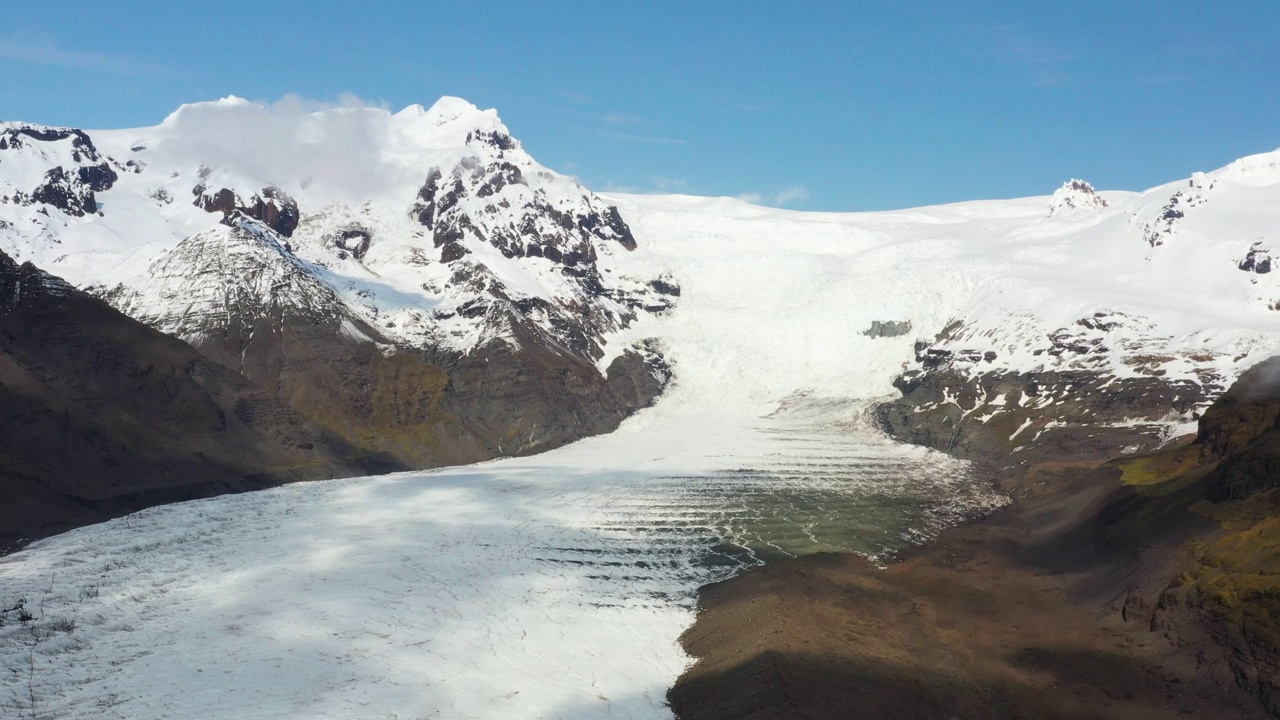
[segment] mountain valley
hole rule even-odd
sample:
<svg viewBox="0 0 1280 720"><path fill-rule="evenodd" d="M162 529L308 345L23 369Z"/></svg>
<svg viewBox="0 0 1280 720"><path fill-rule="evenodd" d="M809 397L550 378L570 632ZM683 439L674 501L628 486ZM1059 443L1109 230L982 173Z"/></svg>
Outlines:
<svg viewBox="0 0 1280 720"><path fill-rule="evenodd" d="M302 112L229 98L184 106L153 128L102 131L0 123L0 385L7 431L0 453L0 539L12 552L0 561L0 632L6 710L29 717L359 716L540 717L800 717L833 710L874 686L867 712L916 696L915 717L1024 717L1071 692L1060 717L1277 712L1273 593L1274 362L1280 350L1280 273L1271 272L1280 219L1280 150L1140 192L1103 191L1071 178L1054 195L864 213L791 212L727 198L594 192L535 161L495 114L454 97L396 112L353 106ZM226 682L248 689L225 699Z"/></svg>

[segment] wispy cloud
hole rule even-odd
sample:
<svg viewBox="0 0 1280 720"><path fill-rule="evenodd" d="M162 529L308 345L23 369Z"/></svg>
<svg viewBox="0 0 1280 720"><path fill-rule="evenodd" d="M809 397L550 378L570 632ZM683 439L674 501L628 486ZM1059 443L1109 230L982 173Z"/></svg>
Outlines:
<svg viewBox="0 0 1280 720"><path fill-rule="evenodd" d="M643 188L636 185L624 184L620 184L610 181L606 181L601 187L601 191L606 192L633 194L643 193Z"/></svg>
<svg viewBox="0 0 1280 720"><path fill-rule="evenodd" d="M997 25L971 25L964 28L965 36L980 45L979 52L987 55L998 63L1012 67L1023 76L1025 84L1036 87L1053 87L1071 84L1077 80L1073 72L1073 66L1079 58L1076 54L1062 50L1047 38L1020 25L1012 24Z"/></svg>
<svg viewBox="0 0 1280 720"><path fill-rule="evenodd" d="M606 180L601 186L601 190L605 192L611 192L633 194L666 194L684 192L688 190L688 180L681 178L675 178L659 176L649 176L647 184L642 185L631 183L618 183Z"/></svg>
<svg viewBox="0 0 1280 720"><path fill-rule="evenodd" d="M658 176L654 176L649 179L657 193L667 193L676 192L685 189L688 184L687 180L680 178L673 178Z"/></svg>
<svg viewBox="0 0 1280 720"><path fill-rule="evenodd" d="M657 136L644 135L604 129L597 129L593 131L598 135L605 138L637 143L657 145L682 145L688 141L681 139Z"/></svg>
<svg viewBox="0 0 1280 720"><path fill-rule="evenodd" d="M339 94L336 100L331 101L304 97L296 93L287 93L278 100L272 101L259 100L254 102L276 112L286 114L296 114L317 112L337 108L366 108L390 111L391 107L386 100L370 100L362 98L352 92L344 92Z"/></svg>
<svg viewBox="0 0 1280 720"><path fill-rule="evenodd" d="M645 119L639 116L627 114L615 111L608 111L602 118L607 125L614 126L639 125L645 123Z"/></svg>
<svg viewBox="0 0 1280 720"><path fill-rule="evenodd" d="M988 29L991 52L999 58L1012 64L1059 65L1073 62L1077 59L1077 55L1059 50L1043 38L1016 26L993 26Z"/></svg>
<svg viewBox="0 0 1280 720"><path fill-rule="evenodd" d="M753 204L782 207L805 200L809 197L809 192L806 187L798 185L787 188L775 193L769 194L757 192L746 192L738 195L737 199Z"/></svg>
<svg viewBox="0 0 1280 720"><path fill-rule="evenodd" d="M587 94L572 90L562 89L555 92L560 97L571 104L592 106L599 105L599 102Z"/></svg>
<svg viewBox="0 0 1280 720"><path fill-rule="evenodd" d="M774 203L781 206L805 200L809 197L809 193L806 187L800 186L794 186L776 194L773 199Z"/></svg>
<svg viewBox="0 0 1280 720"><path fill-rule="evenodd" d="M0 58L22 63L116 75L143 76L169 76L174 74L172 70L161 65L139 62L126 57L69 50L60 47L50 38L27 34L23 36L0 36Z"/></svg>

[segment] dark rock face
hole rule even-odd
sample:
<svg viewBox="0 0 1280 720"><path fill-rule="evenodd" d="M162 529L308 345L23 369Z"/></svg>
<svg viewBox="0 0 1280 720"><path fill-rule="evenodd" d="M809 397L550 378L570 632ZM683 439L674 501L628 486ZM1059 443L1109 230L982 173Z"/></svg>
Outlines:
<svg viewBox="0 0 1280 720"><path fill-rule="evenodd" d="M521 455L544 451L587 436L613 431L630 413L647 406L661 393L671 374L658 353L650 347L627 351L612 362L604 376L592 365L533 338L522 338L519 350L506 343L494 343L468 355L441 363L448 369L450 380L443 402L465 428L479 440L490 456Z"/></svg>
<svg viewBox="0 0 1280 720"><path fill-rule="evenodd" d="M489 243L509 257L530 255L529 247L538 247L537 255L568 265L589 264L595 261L594 242L617 243L627 250L635 250L635 238L615 206L599 208L589 204L567 210L555 206L540 192L531 189L520 168L500 156L484 165L479 158L466 159L454 168L447 180L440 168L432 168L420 188L410 215L422 225L432 230L436 247L463 240ZM493 204L485 215L504 219L496 223L491 220L480 222L461 206L466 198L499 200L506 205ZM506 189L521 186L525 191L507 196Z"/></svg>
<svg viewBox="0 0 1280 720"><path fill-rule="evenodd" d="M77 182L68 177L62 167L54 167L46 173L42 182L31 194L30 199L32 203L39 203L57 208L73 216L80 217L97 211L96 197L93 192L86 184Z"/></svg>
<svg viewBox="0 0 1280 720"><path fill-rule="evenodd" d="M910 321L873 321L869 329L862 333L870 338L895 337L904 336L910 332L912 328Z"/></svg>
<svg viewBox="0 0 1280 720"><path fill-rule="evenodd" d="M411 216L424 227L433 227L436 212L435 199L439 190L439 184L442 178L442 172L437 168L432 168L428 173L423 185L419 190L415 204L411 212Z"/></svg>
<svg viewBox="0 0 1280 720"><path fill-rule="evenodd" d="M194 204L207 212L223 214L223 224L233 226L239 217L247 217L261 222L284 237L291 237L300 222L300 212L295 201L277 188L268 186L262 189L260 194L255 194L246 202L230 189L222 188L212 193L202 184L192 189L195 196Z"/></svg>
<svg viewBox="0 0 1280 720"><path fill-rule="evenodd" d="M880 405L875 414L883 429L892 437L1004 468L1045 460L1064 460L1083 457L1109 457L1125 452L1152 450L1167 440L1158 422L1172 413L1187 414L1206 399L1202 387L1188 382L1170 383L1158 378L1115 378L1108 374L1083 371L1020 373L1001 371L969 375L947 368L904 375L896 383L903 397Z"/></svg>
<svg viewBox="0 0 1280 720"><path fill-rule="evenodd" d="M478 130L468 134L466 141L467 145L476 144L488 145L501 150L512 150L518 147L518 143L508 134L494 130Z"/></svg>
<svg viewBox="0 0 1280 720"><path fill-rule="evenodd" d="M1206 496L1213 501L1242 499L1280 487L1280 356L1258 364L1242 375L1233 386L1208 409L1200 422L1197 442L1205 459L1218 461L1218 465L1208 478Z"/></svg>
<svg viewBox="0 0 1280 720"><path fill-rule="evenodd" d="M1049 461L1067 461L1076 458L1106 458L1151 450L1168 441L1173 421L1192 419L1226 388L1208 353L1190 353L1149 343L1147 321L1118 312L1104 311L1081 317L1072 324L1041 335L1026 335L1030 356L1041 358L1044 364L1032 371L1010 369L995 351L969 347L983 340L983 331L954 320L931 341L917 341L915 363L894 382L903 396L880 406L876 412L885 430L896 438L991 463L1003 470ZM1191 377L1170 375L1170 365L1182 372L1191 364Z"/></svg>
<svg viewBox="0 0 1280 720"><path fill-rule="evenodd" d="M330 241L337 250L340 258L345 258L348 253L357 260L362 260L367 253L372 243L373 237L371 231L362 226L354 226L341 231L334 237Z"/></svg>
<svg viewBox="0 0 1280 720"><path fill-rule="evenodd" d="M1191 209L1201 205L1208 200L1194 180L1191 187L1175 192L1156 218L1144 226L1144 238L1150 246L1157 247L1164 244L1176 231L1181 221Z"/></svg>
<svg viewBox="0 0 1280 720"><path fill-rule="evenodd" d="M680 287L673 282L671 278L667 277L663 277L649 282L648 285L656 292L660 294L672 297L680 297L681 293Z"/></svg>
<svg viewBox="0 0 1280 720"><path fill-rule="evenodd" d="M144 326L29 264L19 266L0 253L0 412L6 431L0 435L0 542L4 547L163 503L267 487L290 481L389 471L405 466L371 454L313 424L279 398L180 341Z"/></svg>
<svg viewBox="0 0 1280 720"><path fill-rule="evenodd" d="M1049 368L1024 373L999 366L996 352L965 348L965 325L955 321L941 332L935 342L916 342L916 369L905 372L895 382L903 397L880 405L876 412L882 427L894 437L1007 469L1039 462L1102 457L1150 450L1169 440L1164 431L1168 417L1190 417L1221 391L1220 379L1206 372L1196 381L1167 379L1161 364L1173 358L1146 354L1125 355L1122 360L1137 376L1116 378L1108 357L1112 345L1121 342L1108 333L1135 320L1119 313L1098 312L1040 338L1032 354L1054 359ZM1136 350L1121 343L1124 351Z"/></svg>
<svg viewBox="0 0 1280 720"><path fill-rule="evenodd" d="M1261 275L1271 272L1274 268L1274 259L1270 250L1259 243L1254 243L1243 260L1238 265L1240 270Z"/></svg>
<svg viewBox="0 0 1280 720"><path fill-rule="evenodd" d="M110 159L101 155L87 134L77 129L31 126L24 126L0 131L0 152L20 152L31 145L69 142L71 165L55 165L46 171L40 183L30 190L18 189L11 201L25 205L39 204L58 209L71 216L79 217L98 212L99 207L95 193L108 191L118 179L116 171L111 167Z"/></svg>

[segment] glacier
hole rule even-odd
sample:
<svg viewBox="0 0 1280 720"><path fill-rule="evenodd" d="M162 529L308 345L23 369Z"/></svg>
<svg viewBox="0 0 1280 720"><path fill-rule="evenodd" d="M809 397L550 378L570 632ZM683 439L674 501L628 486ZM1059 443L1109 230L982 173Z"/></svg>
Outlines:
<svg viewBox="0 0 1280 720"><path fill-rule="evenodd" d="M896 396L894 380L941 358L960 372L1071 370L1190 383L1210 398L1252 364L1280 350L1280 277L1266 263L1280 227L1280 153L1269 153L1139 193L1099 190L1075 180L1056 195L869 213L807 213L766 208L727 198L580 193L574 184L547 175L548 194L582 209L616 207L634 235L634 251L603 243L598 268L611 287L640 296L654 277L679 284L679 302L598 326L599 359L654 338L674 373L664 396L611 433L535 456L427 472L297 484L257 493L159 507L34 543L0 561L0 642L4 711L20 717L666 718L665 691L688 663L677 640L693 618L695 588L767 559L817 551L856 551L880 560L1005 502L967 462L884 438L869 416L877 402ZM222 163L220 185L252 192L274 183L297 199L305 214L292 253L385 341L453 343L464 352L488 330L450 316L436 333L422 320L441 304L462 303L441 261L409 263L419 230L406 213L425 177L420 156L395 173L359 175L353 189L321 180L377 146L380 166L395 169L406 158L360 135L370 126L341 113L262 118L252 105L234 99L175 112L158 136L130 130L94 134L109 156L152 142L158 178L185 172L171 194L189 193L203 152L241 158L244 148L159 142L175 127L227 114L286 150ZM150 180L121 185L98 194L104 216L33 218L31 207L1 206L3 248L45 262L79 286L123 286L131 314L184 316L156 303L181 289L149 284L147 267L199 232L234 240L209 212L159 201ZM460 100L370 116L374 122L421 129L421 135L388 133L449 165L475 128L449 125L465 118L504 134L496 119ZM508 289L546 299L574 291L538 257L506 257L497 246L472 245L472 256ZM359 220L385 240L363 257L334 255L333 232ZM345 137L352 142L318 157L290 155L304 139ZM1171 437L1194 426L1195 412L1158 419ZM986 423L1004 402L992 399L963 411ZM875 323L911 328L903 335L870 337ZM33 183L42 175L25 167L13 183ZM627 309L604 300L605 313L618 320Z"/></svg>

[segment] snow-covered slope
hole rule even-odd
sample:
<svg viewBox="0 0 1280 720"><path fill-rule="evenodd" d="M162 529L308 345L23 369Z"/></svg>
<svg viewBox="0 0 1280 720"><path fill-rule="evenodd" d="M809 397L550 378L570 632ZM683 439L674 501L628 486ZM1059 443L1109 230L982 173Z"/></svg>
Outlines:
<svg viewBox="0 0 1280 720"><path fill-rule="evenodd" d="M691 292L706 274L694 266L713 263L727 273L750 274L759 284L791 287L780 301L794 302L797 314L772 327L757 317L760 342L747 357L754 376L779 386L754 390L778 398L800 386L841 397L894 394L893 381L905 373L944 370L958 374L1075 372L1185 384L1197 394L1186 415L1168 422L1185 422L1249 366L1280 350L1280 273L1270 273L1272 252L1280 240L1280 155L1279 151L1240 160L1222 169L1141 192L1095 192L1087 182L1072 180L1052 197L973 202L898 211L848 214L796 212L755 207L735 200L671 196L612 196L642 243L684 243L663 268ZM741 382L720 358L683 357L680 343L671 342L677 384ZM869 330L876 321L910 329L900 336L876 338L873 353L852 355L848 339ZM782 357L796 343L808 343L801 367L771 376L754 370L783 367ZM815 323L826 332L810 335Z"/></svg>

